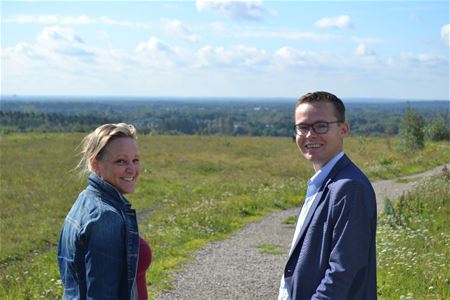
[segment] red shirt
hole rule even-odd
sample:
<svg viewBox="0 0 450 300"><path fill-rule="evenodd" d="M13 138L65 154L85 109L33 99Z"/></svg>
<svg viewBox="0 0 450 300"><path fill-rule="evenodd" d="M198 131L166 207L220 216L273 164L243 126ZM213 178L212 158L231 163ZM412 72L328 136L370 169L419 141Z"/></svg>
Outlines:
<svg viewBox="0 0 450 300"><path fill-rule="evenodd" d="M138 300L147 300L148 296L146 278L146 272L150 265L152 260L152 254L151 249L148 243L144 239L140 237L139 255L136 280L138 292Z"/></svg>

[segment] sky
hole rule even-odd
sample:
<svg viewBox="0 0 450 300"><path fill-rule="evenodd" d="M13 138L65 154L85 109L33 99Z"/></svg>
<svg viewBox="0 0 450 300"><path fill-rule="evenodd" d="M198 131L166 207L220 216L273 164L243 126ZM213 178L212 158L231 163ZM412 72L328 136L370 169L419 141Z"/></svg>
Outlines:
<svg viewBox="0 0 450 300"><path fill-rule="evenodd" d="M141 96L152 97L280 97L297 98L306 93L320 90L332 92L339 97L390 98L411 100L424 99L449 100L449 54L450 48L449 1L260 1L255 0L233 1L75 1L5 1L1 0L1 93L11 95Z"/></svg>

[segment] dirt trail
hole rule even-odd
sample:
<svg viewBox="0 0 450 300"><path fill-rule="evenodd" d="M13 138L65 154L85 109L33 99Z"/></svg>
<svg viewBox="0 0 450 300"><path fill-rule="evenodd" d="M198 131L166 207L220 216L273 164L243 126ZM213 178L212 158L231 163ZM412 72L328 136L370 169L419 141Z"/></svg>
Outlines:
<svg viewBox="0 0 450 300"><path fill-rule="evenodd" d="M372 184L376 193L377 203L377 208L378 212L382 212L384 205L384 200L387 198L392 201L400 197L404 193L411 190L417 183L420 179L434 175L439 174L443 169L445 165L448 171L450 168L450 163L448 163L422 173L412 175L408 176L404 176L397 179L389 180L382 180L373 182Z"/></svg>
<svg viewBox="0 0 450 300"><path fill-rule="evenodd" d="M240 231L236 233L229 239L209 244L201 250L195 253L193 261L183 267L183 271L175 274L174 289L156 297L156 299L187 299L191 300L208 299L277 299L279 283L294 232L294 225L286 225L281 222L290 216L297 215L299 208L271 213L261 221L249 224ZM403 193L411 189L418 179L442 172L443 165L432 170L419 174L402 177L403 181L393 180L375 181L373 185L377 196L377 207L380 212L383 207L384 198L396 199ZM279 255L263 254L258 247L265 244L273 246ZM450 169L450 163L446 167Z"/></svg>

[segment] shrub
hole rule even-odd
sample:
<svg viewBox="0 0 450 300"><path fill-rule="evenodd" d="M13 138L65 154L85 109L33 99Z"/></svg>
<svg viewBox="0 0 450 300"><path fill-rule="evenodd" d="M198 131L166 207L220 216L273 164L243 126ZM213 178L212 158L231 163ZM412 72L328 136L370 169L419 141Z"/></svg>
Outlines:
<svg viewBox="0 0 450 300"><path fill-rule="evenodd" d="M401 147L403 151L414 151L419 150L424 148L424 121L421 115L419 114L410 107L409 107L405 113L401 121L400 127Z"/></svg>
<svg viewBox="0 0 450 300"><path fill-rule="evenodd" d="M433 119L430 124L426 127L426 137L430 140L434 141L449 140L450 138L450 124L448 118L444 118L444 116L440 114L440 115Z"/></svg>

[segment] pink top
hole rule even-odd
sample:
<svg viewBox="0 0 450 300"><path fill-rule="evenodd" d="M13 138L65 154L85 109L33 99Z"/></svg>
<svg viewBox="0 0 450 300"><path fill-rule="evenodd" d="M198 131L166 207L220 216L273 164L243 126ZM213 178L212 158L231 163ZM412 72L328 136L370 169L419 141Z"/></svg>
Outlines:
<svg viewBox="0 0 450 300"><path fill-rule="evenodd" d="M140 238L139 254L136 280L138 292L138 300L148 300L148 296L146 278L146 272L150 265L152 260L152 254L151 249L148 243L141 237Z"/></svg>

